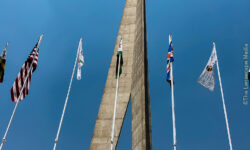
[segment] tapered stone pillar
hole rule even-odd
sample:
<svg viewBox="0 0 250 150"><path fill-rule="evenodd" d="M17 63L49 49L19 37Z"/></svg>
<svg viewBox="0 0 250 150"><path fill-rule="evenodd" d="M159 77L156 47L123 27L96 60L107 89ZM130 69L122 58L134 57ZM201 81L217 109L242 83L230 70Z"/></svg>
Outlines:
<svg viewBox="0 0 250 150"><path fill-rule="evenodd" d="M132 109L132 150L152 150L151 121L149 90L148 79L147 47L146 36L146 28L145 5L145 0L126 0L126 2L121 23L114 50L102 99L100 106L99 111L94 130L93 136L91 141L90 150L110 150L111 135L115 96L116 82L115 74L116 60L116 54L121 36L123 37L123 72L119 80L119 88L117 108L116 123L115 130L114 149L116 149L117 144L120 134L129 101L131 98ZM128 149L131 149L129 146Z"/></svg>

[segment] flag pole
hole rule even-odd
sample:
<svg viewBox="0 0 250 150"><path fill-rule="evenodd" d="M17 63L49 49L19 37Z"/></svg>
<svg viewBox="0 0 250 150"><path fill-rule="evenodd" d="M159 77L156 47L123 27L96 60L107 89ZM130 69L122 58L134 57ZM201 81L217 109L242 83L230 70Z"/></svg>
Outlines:
<svg viewBox="0 0 250 150"><path fill-rule="evenodd" d="M229 142L230 150L233 150L232 145L230 132L230 128L229 127L227 114L225 102L224 97L223 89L221 81L220 71L219 66L217 52L215 51L216 52L217 62L217 69L218 75L220 86L221 93L223 106L225 118L227 130L228 138ZM215 42L214 45L215 47Z"/></svg>
<svg viewBox="0 0 250 150"><path fill-rule="evenodd" d="M117 77L116 83L116 87L115 102L114 106L113 119L112 129L111 136L111 145L110 150L113 150L114 138L115 127L116 117L116 112L118 97L119 81L120 64L121 59L121 55L119 55L118 60L118 69L117 74L116 78Z"/></svg>
<svg viewBox="0 0 250 150"><path fill-rule="evenodd" d="M6 141L6 139L11 123L12 125L13 118L14 116L19 103L20 96L22 95L23 87L21 90L21 93L18 99L18 101L17 101L13 111L9 122L6 130L3 138L0 146L0 150L2 150L3 147ZM25 83L26 85L27 78L26 76ZM27 76L29 75L28 73ZM32 66L31 68L33 68Z"/></svg>
<svg viewBox="0 0 250 150"><path fill-rule="evenodd" d="M173 142L174 150L176 150L176 144L177 146L176 139L176 129L175 114L175 110L174 95L174 91L173 76L173 71L172 62L170 63L171 71L170 69L171 79L171 89L172 103L172 114L173 128Z"/></svg>
<svg viewBox="0 0 250 150"><path fill-rule="evenodd" d="M70 83L68 89L67 95L66 97L64 106L60 121L57 133L54 144L53 150L56 150L56 148L58 141L61 129L61 127L63 122L64 116L66 109L68 101L69 96L71 89L73 79L76 66L77 60L79 53L78 55L79 51L79 46L77 50L77 54L76 56L74 65L71 78ZM80 43L81 41L83 39L80 39Z"/></svg>
<svg viewBox="0 0 250 150"><path fill-rule="evenodd" d="M26 78L25 78L23 87L21 89L20 94L18 98L15 106L10 119L7 127L3 138L0 146L0 150L2 150L3 147L6 141L6 138L8 133L13 120L14 116L16 112L16 110L20 101L20 99L23 93L24 87L26 86L27 80L32 69L33 69L33 65L32 65L34 62L36 54L37 56L38 51L36 51L36 53L34 55L31 65L30 69L28 71ZM38 42L37 48L38 48L42 39L43 35L44 34L42 34L39 39L39 44Z"/></svg>
<svg viewBox="0 0 250 150"><path fill-rule="evenodd" d="M172 116L173 132L173 142L174 150L176 150L177 143L176 140L176 127L175 114L175 110L174 95L174 90L173 75L173 62L172 64L171 60L169 60L170 64L170 78L171 86L170 84L171 88L171 95L172 111ZM172 37L170 33L169 36L169 44L173 44L171 43L172 41ZM171 48L171 53L173 53L172 50L172 45Z"/></svg>

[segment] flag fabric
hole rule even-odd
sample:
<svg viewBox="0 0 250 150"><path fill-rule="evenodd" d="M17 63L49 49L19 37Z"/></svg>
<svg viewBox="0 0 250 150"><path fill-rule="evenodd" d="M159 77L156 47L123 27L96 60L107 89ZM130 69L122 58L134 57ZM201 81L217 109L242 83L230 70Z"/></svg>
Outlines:
<svg viewBox="0 0 250 150"><path fill-rule="evenodd" d="M199 83L206 88L207 88L211 91L213 91L215 86L214 68L216 62L218 61L216 51L216 47L214 42L213 45L213 49L210 57L206 66L203 71L198 80L198 84Z"/></svg>
<svg viewBox="0 0 250 150"><path fill-rule="evenodd" d="M7 50L8 42L7 42L1 56L0 57L0 83L2 83L4 78L5 67L6 59Z"/></svg>
<svg viewBox="0 0 250 150"><path fill-rule="evenodd" d="M43 35L41 35L38 41L33 49L25 62L22 67L16 79L13 84L13 85L11 89L11 94L12 102L16 102L20 100L23 100L29 93L30 84L32 75L32 73L36 70L38 59L39 46L42 39ZM19 97L20 95L20 99L18 99ZM26 79L26 83L25 81ZM23 87L23 91L22 89Z"/></svg>
<svg viewBox="0 0 250 150"><path fill-rule="evenodd" d="M171 84L171 73L170 75L171 68L170 64L174 61L173 52L173 50L172 37L173 36L169 35L169 45L167 57L167 61L166 72L167 76L166 77L166 81L169 82L170 86Z"/></svg>
<svg viewBox="0 0 250 150"><path fill-rule="evenodd" d="M119 47L116 55L117 57L116 68L116 78L118 78L119 78L122 73L123 60L122 51L123 51L122 46L122 37L119 44ZM120 65L119 73L119 75L118 72L118 66ZM119 63L119 56L120 58L120 64ZM118 77L117 76L118 75Z"/></svg>
<svg viewBox="0 0 250 150"><path fill-rule="evenodd" d="M81 80L81 68L84 64L84 58L82 46L82 37L79 42L78 51L78 63L77 76L77 80Z"/></svg>
<svg viewBox="0 0 250 150"><path fill-rule="evenodd" d="M249 68L248 74L249 86L250 88L250 70Z"/></svg>

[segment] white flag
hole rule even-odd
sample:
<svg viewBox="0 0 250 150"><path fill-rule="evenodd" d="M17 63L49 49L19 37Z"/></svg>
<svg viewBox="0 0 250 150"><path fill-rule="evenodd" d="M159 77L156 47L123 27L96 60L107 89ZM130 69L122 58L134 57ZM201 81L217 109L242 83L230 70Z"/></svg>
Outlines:
<svg viewBox="0 0 250 150"><path fill-rule="evenodd" d="M79 42L78 51L78 63L77 76L77 80L81 80L81 68L84 64L84 59L82 45L82 37Z"/></svg>
<svg viewBox="0 0 250 150"><path fill-rule="evenodd" d="M216 47L214 42L213 44L213 48L212 53L205 68L204 69L198 80L198 84L199 83L210 90L211 91L213 91L215 86L214 71L214 66L217 61L219 60L217 60Z"/></svg>

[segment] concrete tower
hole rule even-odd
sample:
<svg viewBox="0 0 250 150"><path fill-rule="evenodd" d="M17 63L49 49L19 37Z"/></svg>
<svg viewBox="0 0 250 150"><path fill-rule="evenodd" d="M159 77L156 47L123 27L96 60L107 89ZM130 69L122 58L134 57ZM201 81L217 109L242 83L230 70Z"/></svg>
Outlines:
<svg viewBox="0 0 250 150"><path fill-rule="evenodd" d="M126 2L114 50L103 95L98 114L90 147L90 150L110 150L110 141L112 126L112 122L116 84L115 70L116 64L116 54L121 36L123 37L123 72L119 80L119 90L117 107L116 124L115 129L114 150L116 147L119 137L128 105L130 99L131 99L132 119L132 150L152 150L151 121L150 103L148 79L147 47L146 34L145 0L126 0Z"/></svg>

